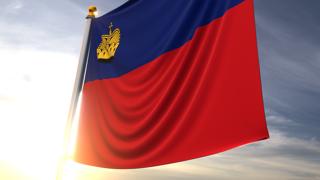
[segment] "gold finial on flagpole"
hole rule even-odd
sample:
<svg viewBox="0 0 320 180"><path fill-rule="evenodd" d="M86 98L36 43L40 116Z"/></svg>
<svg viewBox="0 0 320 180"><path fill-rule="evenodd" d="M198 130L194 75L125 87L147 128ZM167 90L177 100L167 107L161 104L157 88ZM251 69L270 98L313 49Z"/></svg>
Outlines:
<svg viewBox="0 0 320 180"><path fill-rule="evenodd" d="M97 14L98 11L97 10L96 6L89 6L88 9L88 14L87 18L95 18Z"/></svg>

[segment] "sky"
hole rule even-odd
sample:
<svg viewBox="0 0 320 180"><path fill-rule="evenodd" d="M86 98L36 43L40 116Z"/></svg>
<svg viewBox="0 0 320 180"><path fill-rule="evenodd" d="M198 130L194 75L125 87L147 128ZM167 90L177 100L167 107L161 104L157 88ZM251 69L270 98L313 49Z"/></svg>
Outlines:
<svg viewBox="0 0 320 180"><path fill-rule="evenodd" d="M180 163L150 168L135 170L114 170L90 167L69 161L64 170L64 179L72 180L130 179L153 179L157 180L168 179L190 180L195 179L269 179L320 179L320 50L320 0L255 0L255 11L260 63L264 99L267 121L270 133L270 139L207 157ZM125 2L125 0L110 0L106 1L98 0L85 1L67 0L9 0L0 0L1 11L0 18L0 179L18 180L51 179L55 178L57 160L60 152L63 136L63 130L67 116L74 81L84 28L87 7L92 4L97 6L102 15Z"/></svg>

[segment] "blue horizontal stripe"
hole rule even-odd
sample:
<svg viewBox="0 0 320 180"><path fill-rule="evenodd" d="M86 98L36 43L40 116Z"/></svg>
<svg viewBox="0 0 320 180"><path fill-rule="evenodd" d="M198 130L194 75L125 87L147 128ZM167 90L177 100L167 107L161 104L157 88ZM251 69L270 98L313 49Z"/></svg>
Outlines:
<svg viewBox="0 0 320 180"><path fill-rule="evenodd" d="M129 72L155 59L164 53L180 47L192 38L197 28L207 24L217 18L221 17L229 9L243 2L243 0L160 0L156 1L150 0L130 0L122 6L101 17L94 19L92 23L90 37L89 58L85 80L86 82L101 79L111 78L120 76ZM112 61L107 63L102 63L97 60L97 55L96 51L101 41L101 35L109 34L109 25L112 21L113 28L119 28L121 32L120 44Z"/></svg>

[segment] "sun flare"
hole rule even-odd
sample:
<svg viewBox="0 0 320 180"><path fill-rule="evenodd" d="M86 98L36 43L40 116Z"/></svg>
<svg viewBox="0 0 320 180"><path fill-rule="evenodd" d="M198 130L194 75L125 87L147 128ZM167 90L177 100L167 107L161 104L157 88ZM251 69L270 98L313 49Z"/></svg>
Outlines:
<svg viewBox="0 0 320 180"><path fill-rule="evenodd" d="M1 55L5 58L1 58L0 63L7 65L0 67L0 79L2 83L0 91L0 140L1 144L0 153L0 179L8 179L13 180L20 179L45 180L55 179L57 168L57 162L62 153L63 136L72 89L75 72L77 65L76 56L68 54L31 50L18 52L7 51L1 50Z"/></svg>

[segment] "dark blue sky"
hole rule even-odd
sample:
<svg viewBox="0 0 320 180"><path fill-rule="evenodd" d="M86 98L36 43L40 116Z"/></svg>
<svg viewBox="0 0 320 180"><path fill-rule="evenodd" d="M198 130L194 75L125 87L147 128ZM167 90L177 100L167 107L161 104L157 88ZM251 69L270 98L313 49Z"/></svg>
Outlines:
<svg viewBox="0 0 320 180"><path fill-rule="evenodd" d="M265 105L271 115L276 114L283 116L293 121L296 126L286 125L282 128L293 136L307 138L320 138L320 133L319 129L320 121L320 105L318 102L320 98L320 56L319 52L320 42L320 22L319 24L320 14L318 10L320 7L320 2L316 0L311 0L307 2L298 0L288 0L284 1L270 0L266 1L256 0L256 15L261 67L265 101Z"/></svg>

